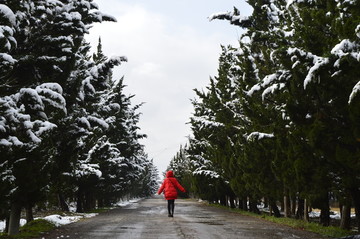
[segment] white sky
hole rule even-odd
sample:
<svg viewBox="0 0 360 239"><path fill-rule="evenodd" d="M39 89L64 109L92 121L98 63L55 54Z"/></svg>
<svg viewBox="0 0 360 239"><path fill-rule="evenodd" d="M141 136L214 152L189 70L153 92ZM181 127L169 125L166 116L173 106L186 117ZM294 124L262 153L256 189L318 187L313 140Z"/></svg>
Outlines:
<svg viewBox="0 0 360 239"><path fill-rule="evenodd" d="M170 161L179 150L180 146L187 142L187 137L191 134L190 127L187 123L193 110L190 99L196 98L193 89L203 89L209 84L209 77L217 75L218 61L221 51L220 45L236 44L242 30L226 21L217 21L209 22L208 18L212 13L231 11L235 5L240 11L242 15L250 15L251 9L244 0L95 0L101 12L112 15L117 18L117 23L105 22L95 25L87 38L93 47L97 46L99 35L102 40L103 50L106 56L127 56L129 61L114 70L114 78L117 79L123 76L126 86L126 93L136 95L132 100L133 105L142 102L146 102L139 110L142 114L140 121L141 132L148 135L147 139L141 141L145 146L149 157L154 159L154 163L158 168L160 173L164 172Z"/></svg>

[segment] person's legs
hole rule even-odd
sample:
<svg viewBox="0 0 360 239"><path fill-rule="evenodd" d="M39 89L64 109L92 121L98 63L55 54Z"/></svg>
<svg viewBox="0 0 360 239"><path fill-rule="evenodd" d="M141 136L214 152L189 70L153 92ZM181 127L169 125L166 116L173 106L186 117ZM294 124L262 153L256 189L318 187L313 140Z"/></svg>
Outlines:
<svg viewBox="0 0 360 239"><path fill-rule="evenodd" d="M168 213L169 217L172 217L173 216L174 208L174 200L168 200Z"/></svg>
<svg viewBox="0 0 360 239"><path fill-rule="evenodd" d="M175 200L173 200L172 205L172 209L171 207L172 211L172 217L174 214Z"/></svg>
<svg viewBox="0 0 360 239"><path fill-rule="evenodd" d="M168 204L168 214L170 218L171 215L171 200L167 200Z"/></svg>

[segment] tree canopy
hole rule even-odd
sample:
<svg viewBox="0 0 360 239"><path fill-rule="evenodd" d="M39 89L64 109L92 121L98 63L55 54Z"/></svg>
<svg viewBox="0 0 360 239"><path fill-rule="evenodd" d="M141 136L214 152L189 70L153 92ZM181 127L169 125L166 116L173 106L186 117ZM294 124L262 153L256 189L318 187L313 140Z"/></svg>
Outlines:
<svg viewBox="0 0 360 239"><path fill-rule="evenodd" d="M140 105L133 106L131 102L132 95L125 95L123 79L113 79L112 69L128 60L123 56L109 58L103 54L100 38L96 53L91 54L91 46L83 39L93 24L105 21L116 21L115 18L99 11L97 5L91 0L22 1L2 0L0 4L0 191L0 219L10 216L8 234L18 233L20 212L23 207L30 209L40 203L48 203L69 211L69 203L76 201L79 213L96 207L108 205L125 196L147 196L154 192L157 181L157 170L144 151L144 147L138 140L147 136L139 132Z"/></svg>

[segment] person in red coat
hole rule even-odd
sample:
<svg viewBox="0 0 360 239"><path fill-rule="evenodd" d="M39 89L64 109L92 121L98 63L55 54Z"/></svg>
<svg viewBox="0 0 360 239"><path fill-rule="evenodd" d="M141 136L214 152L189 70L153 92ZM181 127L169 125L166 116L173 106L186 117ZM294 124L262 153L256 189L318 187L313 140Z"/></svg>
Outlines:
<svg viewBox="0 0 360 239"><path fill-rule="evenodd" d="M178 195L177 190L178 189L183 192L187 191L182 187L174 176L173 170L172 172L171 170L166 173L166 177L163 182L157 193L160 194L164 191L164 194L165 198L168 202L168 215L169 217L173 217L174 213L175 201L176 200Z"/></svg>

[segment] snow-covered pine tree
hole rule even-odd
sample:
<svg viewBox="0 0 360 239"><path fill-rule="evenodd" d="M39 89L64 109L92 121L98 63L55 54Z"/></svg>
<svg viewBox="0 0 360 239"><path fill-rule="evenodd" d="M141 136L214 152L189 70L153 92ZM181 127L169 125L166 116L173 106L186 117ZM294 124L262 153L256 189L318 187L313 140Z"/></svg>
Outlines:
<svg viewBox="0 0 360 239"><path fill-rule="evenodd" d="M45 136L48 136L49 132L56 128L56 117L66 114L65 101L62 95L62 87L57 83L39 82L35 82L30 79L36 78L36 72L26 75L20 75L28 52L25 53L21 51L21 45L24 40L20 30L22 21L28 16L20 10L28 6L23 2L10 2L9 6L5 4L1 3L1 24L11 24L11 27L4 25L2 27L0 41L4 43L1 55L6 61L2 61L1 71L1 93L0 97L1 107L1 144L0 149L3 156L0 163L2 172L2 178L1 183L6 185L1 187L4 191L1 193L9 204L4 206L4 210L7 212L11 204L11 212L9 234L15 234L18 230L20 211L21 206L31 206L34 201L38 200L37 195L41 196L40 191L46 184L47 173L46 168L47 161L44 156L49 149L49 145L43 140ZM34 169L34 175L28 173L30 169ZM31 7L27 10L31 11Z"/></svg>
<svg viewBox="0 0 360 239"><path fill-rule="evenodd" d="M103 98L111 89L111 82L112 68L127 59L123 57L114 57L109 59L105 58L103 61L96 63L90 60L89 52L91 47L85 42L79 51L75 69L68 80L72 86L70 96L74 97L75 92L77 97L70 100L68 115L61 125L62 130L58 131L61 134L58 151L59 150L56 170L60 173L59 177L63 177L61 172L66 172L72 179L73 185L77 185L78 195L78 211L83 211L91 204L85 205L85 201L90 202L94 195L86 190L94 187L87 185L93 185L96 180L93 178L99 178L101 174L99 169L98 160L90 157L91 150L97 145L99 140L102 142L102 137L109 128L109 124L107 122L107 118L112 116L103 114ZM61 182L64 180L54 180L54 182ZM74 190L64 188L61 190ZM87 200L86 201L86 197L91 197Z"/></svg>
<svg viewBox="0 0 360 239"><path fill-rule="evenodd" d="M140 154L138 154L139 161L141 165L141 170L138 171L139 175L138 174L139 177L132 183L131 187L130 196L135 197L149 197L155 194L157 191L159 187L160 182L159 177L159 173L156 167L153 163L153 159L149 160L148 155L144 153Z"/></svg>
<svg viewBox="0 0 360 239"><path fill-rule="evenodd" d="M16 234L19 226L19 209L26 203L36 201L32 195L42 187L42 183L38 183L35 179L41 179L46 180L50 171L45 170L55 159L57 144L54 135L49 131L56 129L68 111L65 107L64 95L67 101L72 92L64 90L73 69L76 56L84 36L88 31L89 26L94 22L114 19L97 11L97 6L91 1L9 1L0 1L1 29L0 41L1 45L1 57L7 61L1 61L1 80L0 84L1 100L1 151L5 156L1 164L5 186L0 188L7 190L0 194L9 197L12 205L9 234ZM24 172L29 164L42 169ZM47 140L42 140L46 132ZM41 173L41 178L34 173Z"/></svg>
<svg viewBox="0 0 360 239"><path fill-rule="evenodd" d="M357 139L357 133L359 118L359 97L352 98L357 95L357 91L359 68L359 25L357 20L360 12L360 7L358 1L338 1L332 2L306 1L302 3L295 2L288 6L292 11L292 17L296 19L299 24L294 24L294 44L287 49L287 60L291 60L293 64L290 69L297 76L301 87L294 89L293 93L300 90L306 93L300 97L308 99L312 106L303 117L307 119L306 131L309 142L318 156L318 190L310 194L317 202L321 202L324 213L321 218L322 224L329 225L329 192L321 191L325 188L331 189L347 208L351 198L358 213L359 211L359 181L349 179L358 177L358 172L359 146ZM328 176L330 183L322 186L323 179L320 175ZM357 212L357 219L360 224L360 216Z"/></svg>
<svg viewBox="0 0 360 239"><path fill-rule="evenodd" d="M191 189L192 185L192 173L190 160L188 156L187 151L188 146L187 145L183 146L181 145L179 150L174 157L173 157L168 166L167 171L170 170L174 171L175 176L182 186L186 189L186 193L182 193L178 195L185 197L190 197L189 192L193 190Z"/></svg>
<svg viewBox="0 0 360 239"><path fill-rule="evenodd" d="M194 184L195 191L201 198L216 202L220 200L222 204L226 205L226 196L232 196L233 194L227 182L229 176L221 166L221 160L217 156L223 157L219 154L217 154L218 147L223 147L219 144L227 144L229 140L221 134L225 128L224 124L218 120L218 107L220 103L215 91L214 85L212 83L208 88L208 92L195 91L199 99L193 101L194 111L193 115L190 119L191 128L193 132L193 137L189 139L189 147L188 151L190 160L193 165ZM210 188L206 188L204 181L208 180L212 181Z"/></svg>
<svg viewBox="0 0 360 239"><path fill-rule="evenodd" d="M269 190L262 196L269 197L270 201L276 201L279 194L279 188L283 187L277 183L268 184L272 181L276 182L276 177L271 166L276 155L281 155L282 149L277 146L275 142L286 137L281 131L285 129L288 122L281 99L271 98L267 94L283 89L285 85L280 81L272 82L276 79L286 78L286 72L278 71L277 73L278 65L272 59L272 52L281 47L281 44L285 44L281 34L278 30L282 25L282 21L283 17L280 10L283 9L284 1L247 1L253 8L253 14L249 17L243 17L235 7L234 12L214 14L211 19L228 19L233 24L247 29L241 38L239 49L234 51L234 57L237 62L234 66L237 72L234 76L238 96L239 107L242 113L247 118L248 122L242 125L245 129L242 133L248 139L256 142L260 145L265 143L263 135L274 139L272 141L267 139L268 146L263 145L263 147L277 147L265 159L262 150L252 150L248 144L238 144L238 153L242 152L242 155L252 154L244 165L250 167L260 164L256 161L267 162L261 166L268 165L267 170L263 171L270 181L255 179L259 174L248 178L253 180L255 189L258 183L265 184L263 188ZM258 89L264 87L268 89L266 91L259 93ZM272 83L272 88L267 88L269 83ZM269 74L275 70L276 74ZM279 132L278 136L274 132ZM251 182L247 182L250 187Z"/></svg>
<svg viewBox="0 0 360 239"><path fill-rule="evenodd" d="M118 80L120 81L114 82L113 89L114 94L109 96L108 101L119 104L119 109L112 114L113 123L110 128L108 135L110 142L114 143L121 153L122 157L124 157L121 170L118 171L118 176L120 180L117 186L123 188L123 191L117 193L118 198L124 197L126 194L130 194L134 187L132 184L141 179L141 176L145 169L143 164L147 157L144 153L144 146L140 144L139 140L146 137L146 135L139 132L139 128L138 124L140 117L140 113L137 112L141 104L133 106L132 107L131 100L134 96L133 95L127 96L124 94L123 90L125 86L123 83L123 79ZM112 133L116 130L116 134Z"/></svg>
<svg viewBox="0 0 360 239"><path fill-rule="evenodd" d="M98 189L100 190L99 197L100 202L105 205L109 205L122 197L132 194L137 181L141 179L141 176L144 172L144 164L147 160L143 153L143 147L138 141L146 135L138 133L138 126L139 114L135 112L139 106L131 107L131 100L132 96L126 96L123 91L123 79L111 83L112 86L102 97L99 114L103 116L109 127L101 141L106 141L106 143L99 141L97 148L94 148L91 153L94 161L99 163L101 172L103 173L100 180Z"/></svg>
<svg viewBox="0 0 360 239"><path fill-rule="evenodd" d="M241 18L237 11L233 13L215 14L213 18L230 20L232 24L244 27L243 20L250 20L251 24L247 24L250 50L255 52L259 49L263 49L262 54L252 55L254 73L258 74L263 72L253 84L250 92L260 91L266 106L277 107L286 119L290 120L289 124L284 124L288 130L288 140L280 135L281 131L273 131L277 140L283 145L280 149L280 155L288 155L286 160L276 159L275 164L284 171L281 177L288 188L293 186L303 198L307 198L313 205L322 209L321 222L325 225L329 224L329 189L335 187L337 196L347 204L350 196L357 209L359 205L358 181L348 179L358 177L357 163L359 150L357 141L358 121L358 72L359 28L357 19L359 15L359 3L355 1L298 1L248 1L255 8L252 16L248 18ZM289 180L295 171L300 176L297 181ZM261 64L267 57L269 60ZM244 79L250 79L247 74ZM256 62L257 57L260 61ZM272 24L263 24L267 22ZM282 121L273 121L277 123Z"/></svg>
<svg viewBox="0 0 360 239"><path fill-rule="evenodd" d="M157 168L154 164L152 159L150 160L146 160L147 164L145 167L144 173L142 177L142 189L139 191L141 192L140 196L149 196L153 195L158 191L160 182L159 173ZM147 155L146 158L148 157Z"/></svg>

